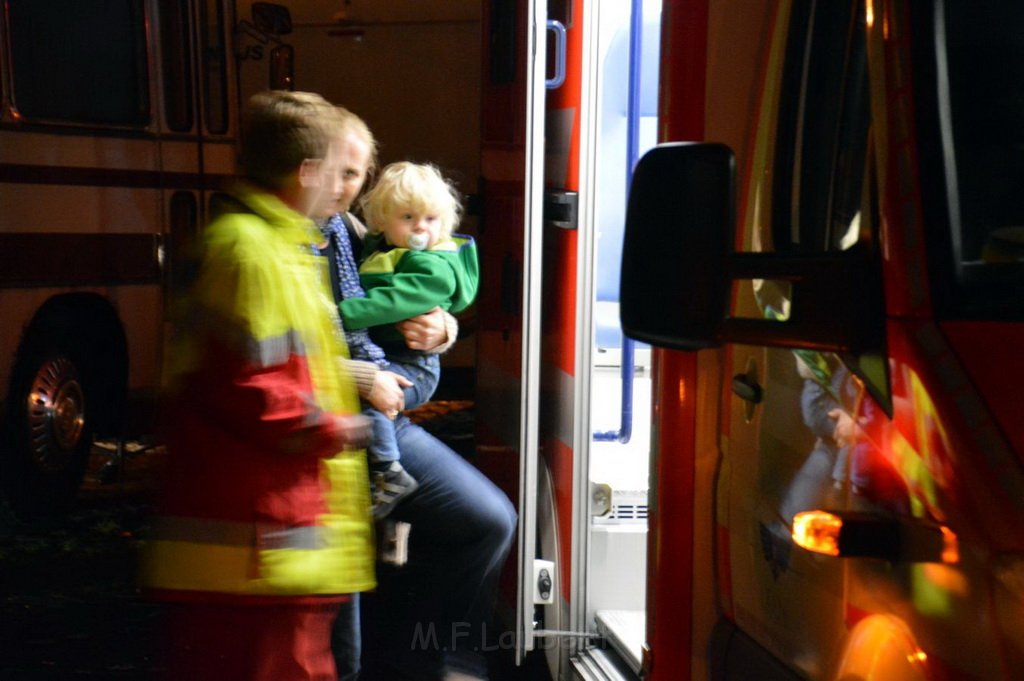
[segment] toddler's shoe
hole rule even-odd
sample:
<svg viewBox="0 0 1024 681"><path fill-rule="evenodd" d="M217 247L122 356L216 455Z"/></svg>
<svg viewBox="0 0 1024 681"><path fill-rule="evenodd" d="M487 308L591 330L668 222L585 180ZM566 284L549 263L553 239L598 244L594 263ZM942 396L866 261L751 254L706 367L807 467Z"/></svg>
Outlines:
<svg viewBox="0 0 1024 681"><path fill-rule="evenodd" d="M398 503L418 488L419 484L404 468L397 460L386 464L383 469L371 469L373 510L374 519L379 520L391 513Z"/></svg>

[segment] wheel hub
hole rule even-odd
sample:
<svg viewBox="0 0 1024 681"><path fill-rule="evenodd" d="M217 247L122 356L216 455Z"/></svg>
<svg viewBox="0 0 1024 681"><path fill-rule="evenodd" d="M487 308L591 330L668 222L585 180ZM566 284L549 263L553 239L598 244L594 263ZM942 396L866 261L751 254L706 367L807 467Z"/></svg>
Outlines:
<svg viewBox="0 0 1024 681"><path fill-rule="evenodd" d="M85 403L84 394L76 368L72 361L62 355L43 361L34 378L28 398L28 427L33 457L41 468L53 470L63 468L71 462L83 435L85 423Z"/></svg>

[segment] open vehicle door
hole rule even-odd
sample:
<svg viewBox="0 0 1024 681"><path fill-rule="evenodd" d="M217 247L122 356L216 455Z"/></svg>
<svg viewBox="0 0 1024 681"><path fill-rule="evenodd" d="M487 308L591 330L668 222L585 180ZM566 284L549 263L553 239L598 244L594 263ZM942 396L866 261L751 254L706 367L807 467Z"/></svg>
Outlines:
<svg viewBox="0 0 1024 681"><path fill-rule="evenodd" d="M492 2L486 6L484 20L485 57L483 67L481 153L483 213L479 229L482 281L479 301L477 421L479 465L514 498L520 514L517 548L514 553L517 574L532 574L535 537L534 507L537 475L541 317L541 224L543 177L543 119L545 51L537 46L544 43L546 0L518 0L514 2ZM515 604L515 645L518 661L533 647L533 598L519 586Z"/></svg>

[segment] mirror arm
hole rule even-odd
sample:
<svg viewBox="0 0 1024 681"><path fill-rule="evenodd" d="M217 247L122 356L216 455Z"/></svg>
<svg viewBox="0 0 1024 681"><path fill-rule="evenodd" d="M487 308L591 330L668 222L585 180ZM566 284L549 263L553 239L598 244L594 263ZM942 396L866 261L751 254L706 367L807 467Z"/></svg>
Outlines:
<svg viewBox="0 0 1024 681"><path fill-rule="evenodd" d="M765 253L732 253L725 258L726 275L732 288L760 279L786 282L791 288L791 316L784 320L726 316L719 328L718 341L729 343L760 344L836 352L855 353L880 349L879 325L871 320L880 310L880 292L868 258L861 249L854 249L844 252L789 254ZM839 327L833 324L837 310L843 310L843 316L851 321Z"/></svg>

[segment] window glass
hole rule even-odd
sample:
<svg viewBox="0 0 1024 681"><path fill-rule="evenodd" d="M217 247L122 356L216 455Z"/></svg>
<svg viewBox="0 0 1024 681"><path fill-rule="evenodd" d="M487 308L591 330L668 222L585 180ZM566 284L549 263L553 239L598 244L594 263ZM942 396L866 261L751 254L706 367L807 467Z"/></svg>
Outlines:
<svg viewBox="0 0 1024 681"><path fill-rule="evenodd" d="M83 2L79 0L6 0L9 33L13 91L12 98L20 114L26 119L134 126L146 125L150 116L146 46L145 19L141 0L105 0L101 2Z"/></svg>
<svg viewBox="0 0 1024 681"><path fill-rule="evenodd" d="M865 9L863 0L795 0L790 17L789 39L785 52L775 139L771 216L755 239L756 249L788 253L809 253L847 250L868 237L877 210L866 179L870 166L869 150L870 110L866 56ZM778 319L785 318L792 303L790 289L767 280L758 282L756 294L763 312Z"/></svg>
<svg viewBox="0 0 1024 681"><path fill-rule="evenodd" d="M870 152L871 116L866 50L866 14L864 1L796 0L791 18L791 40L786 53L777 134L771 236L774 250L782 252L820 253L846 251L861 243L875 268L879 263L871 241L878 214L873 158ZM841 357L804 353L823 362L841 365L860 378L879 404L888 406L890 398L888 371L882 355L871 352ZM755 291L765 317L785 320L799 293L772 280L761 280ZM879 303L879 325L883 312ZM848 283L836 280L836 287Z"/></svg>
<svg viewBox="0 0 1024 681"><path fill-rule="evenodd" d="M990 0L950 0L946 2L945 29L945 58L948 65L948 98L954 157L951 193L951 219L956 278L971 316L1020 317L1024 312L1024 304L1019 294L1024 283L1024 202L1021 198L1024 181L1024 31L1024 3L994 2Z"/></svg>
<svg viewBox="0 0 1024 681"><path fill-rule="evenodd" d="M839 102L833 155L829 160L832 171L831 185L826 186L825 230L822 236L823 247L827 250L846 250L870 236L869 226L875 217L877 208L872 195L864 190L874 188L867 180L873 166L869 157L870 103L866 52L865 15L863 3L857 3L857 7L848 24L850 39L841 74L844 86L838 97Z"/></svg>
<svg viewBox="0 0 1024 681"><path fill-rule="evenodd" d="M188 26L188 6L186 0L166 0L159 4L160 12L161 43L165 108L165 116L168 127L173 131L180 132L191 131L194 122L193 107L193 94L190 77L191 69L191 52L188 37L190 33Z"/></svg>
<svg viewBox="0 0 1024 681"><path fill-rule="evenodd" d="M811 251L846 250L862 236L860 211L867 159L867 145L870 116L866 64L863 2L817 2L809 0L794 3L790 44L787 49L776 151L772 240L777 251Z"/></svg>
<svg viewBox="0 0 1024 681"><path fill-rule="evenodd" d="M201 28L205 122L207 131L214 133L225 133L228 129L228 103L226 61L226 47L224 39L224 21L222 3L217 0L205 0L202 4L202 24Z"/></svg>

